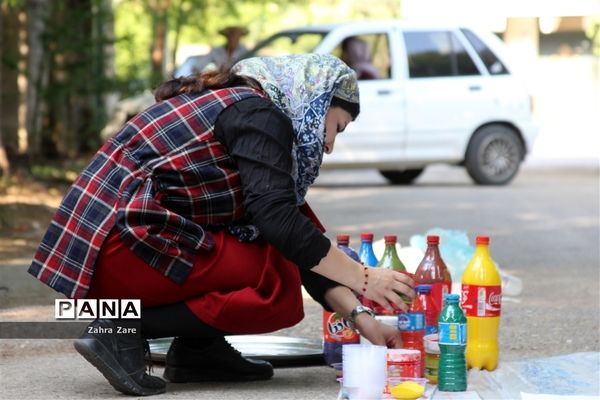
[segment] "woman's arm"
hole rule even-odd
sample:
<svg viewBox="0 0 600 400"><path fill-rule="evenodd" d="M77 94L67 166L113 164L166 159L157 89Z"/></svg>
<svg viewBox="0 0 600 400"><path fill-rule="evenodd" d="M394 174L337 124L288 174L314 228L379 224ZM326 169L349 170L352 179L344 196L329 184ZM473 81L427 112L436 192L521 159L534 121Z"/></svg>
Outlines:
<svg viewBox="0 0 600 400"><path fill-rule="evenodd" d="M353 260L335 246L331 246L326 256L311 270L339 283L370 299L375 301L390 311L394 308L392 304L403 311L407 311L407 306L396 292L403 293L414 299L413 281L409 276L389 269L365 267ZM334 305L330 303L333 308Z"/></svg>

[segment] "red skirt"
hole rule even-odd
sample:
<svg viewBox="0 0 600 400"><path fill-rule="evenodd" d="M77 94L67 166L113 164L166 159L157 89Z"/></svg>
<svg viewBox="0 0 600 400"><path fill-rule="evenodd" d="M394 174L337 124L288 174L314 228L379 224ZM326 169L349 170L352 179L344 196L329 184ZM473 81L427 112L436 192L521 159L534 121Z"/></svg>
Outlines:
<svg viewBox="0 0 600 400"><path fill-rule="evenodd" d="M223 230L212 233L215 244L211 252L199 252L189 276L183 284L178 285L142 261L123 243L115 231L110 233L99 254L87 298L113 299L118 298L141 299L142 307L154 307L183 301L198 318L207 324L220 330L237 334L250 334L270 332L291 326L299 322L304 317L300 275L297 266L283 257L276 249L262 239L249 243L240 243L236 237ZM320 225L311 211L307 212L316 224Z"/></svg>

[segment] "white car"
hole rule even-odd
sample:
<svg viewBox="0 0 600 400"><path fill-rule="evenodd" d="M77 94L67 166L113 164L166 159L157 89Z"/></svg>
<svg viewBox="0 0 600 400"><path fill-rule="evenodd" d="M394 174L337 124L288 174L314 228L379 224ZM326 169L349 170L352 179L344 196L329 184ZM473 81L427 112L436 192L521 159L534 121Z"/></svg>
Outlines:
<svg viewBox="0 0 600 400"><path fill-rule="evenodd" d="M531 99L521 82L513 76L503 51L503 43L495 35L460 26L427 25L397 21L371 21L309 27L282 31L261 42L242 58L307 52L330 53L342 57L342 42L349 37L366 42L369 53L368 61L375 67L378 77L360 81L361 113L357 121L351 124L336 143L335 151L324 159L323 168L376 168L393 184L411 183L428 165L436 163L463 165L477 184L507 184L515 175L526 154L532 147L537 130L532 118Z"/></svg>

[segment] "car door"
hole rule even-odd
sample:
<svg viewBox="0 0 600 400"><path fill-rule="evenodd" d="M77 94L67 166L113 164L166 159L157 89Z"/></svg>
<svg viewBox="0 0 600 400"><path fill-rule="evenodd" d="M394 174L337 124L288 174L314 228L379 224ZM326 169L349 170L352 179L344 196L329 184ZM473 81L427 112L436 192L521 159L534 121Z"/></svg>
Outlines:
<svg viewBox="0 0 600 400"><path fill-rule="evenodd" d="M336 140L334 152L324 157L324 167L335 166L358 167L368 165L394 165L403 155L405 128L405 117L404 108L405 98L401 83L397 78L399 72L397 55L391 50L399 45L398 37L392 34L393 27L388 28L371 28L367 30L353 30L340 33L335 31L326 38L316 51L320 53L331 53L344 59L342 48L348 40L360 40L367 44L370 64L375 67L376 74L361 74L359 81L361 111L359 116Z"/></svg>
<svg viewBox="0 0 600 400"><path fill-rule="evenodd" d="M465 46L464 39L458 31L449 29L405 29L402 34L407 56L406 106L407 131L405 160L448 161L462 161L469 138L478 125L492 116L496 107L493 90L489 85L487 72L479 59L474 57L469 45Z"/></svg>

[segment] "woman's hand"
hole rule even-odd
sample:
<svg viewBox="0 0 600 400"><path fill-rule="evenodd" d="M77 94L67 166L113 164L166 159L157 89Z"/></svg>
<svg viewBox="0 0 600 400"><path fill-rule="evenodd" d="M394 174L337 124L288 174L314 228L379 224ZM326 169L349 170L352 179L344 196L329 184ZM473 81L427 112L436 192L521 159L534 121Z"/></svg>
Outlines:
<svg viewBox="0 0 600 400"><path fill-rule="evenodd" d="M365 297L376 302L390 312L397 310L403 311L407 311L408 307L399 295L402 294L407 296L412 299L416 296L413 289L414 283L412 279L407 275L390 269L380 268L369 268L365 270L366 272L366 291L362 292Z"/></svg>
<svg viewBox="0 0 600 400"><path fill-rule="evenodd" d="M401 348L402 344L399 331L388 325L384 324L365 313L361 313L356 317L355 324L361 335L368 339L372 344L376 345L385 346L389 348Z"/></svg>

